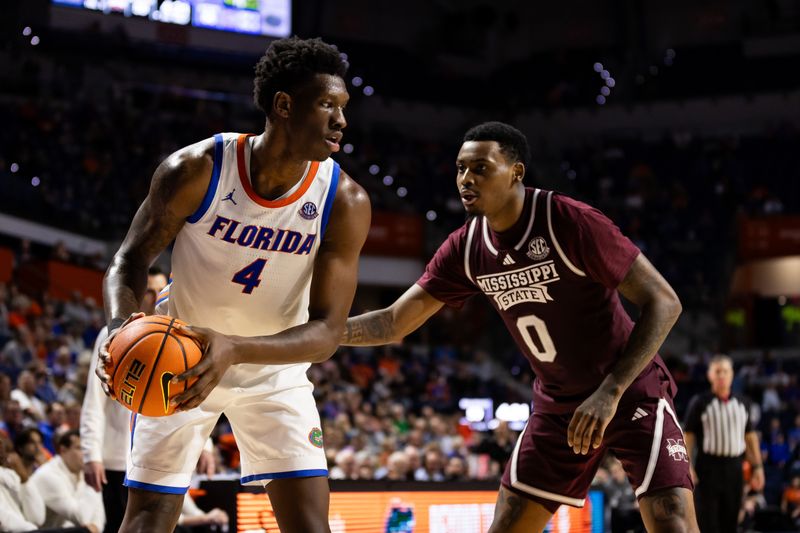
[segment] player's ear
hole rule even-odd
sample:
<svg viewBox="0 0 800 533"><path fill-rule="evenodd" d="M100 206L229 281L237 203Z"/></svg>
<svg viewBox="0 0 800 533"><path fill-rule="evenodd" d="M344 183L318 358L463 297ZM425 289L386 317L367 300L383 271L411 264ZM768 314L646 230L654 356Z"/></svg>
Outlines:
<svg viewBox="0 0 800 533"><path fill-rule="evenodd" d="M275 93L273 100L273 112L278 116L285 119L288 118L291 111L291 97L287 92L279 91Z"/></svg>
<svg viewBox="0 0 800 533"><path fill-rule="evenodd" d="M525 174L525 165L521 162L516 162L512 168L513 179L518 182L522 182Z"/></svg>

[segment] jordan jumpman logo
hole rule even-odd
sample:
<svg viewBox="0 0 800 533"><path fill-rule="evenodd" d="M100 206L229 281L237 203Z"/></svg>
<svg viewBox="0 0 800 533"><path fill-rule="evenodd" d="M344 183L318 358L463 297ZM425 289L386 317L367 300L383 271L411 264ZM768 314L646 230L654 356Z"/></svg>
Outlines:
<svg viewBox="0 0 800 533"><path fill-rule="evenodd" d="M222 201L231 201L234 205L238 205L237 203L233 197L234 194L236 189L235 188L223 198Z"/></svg>

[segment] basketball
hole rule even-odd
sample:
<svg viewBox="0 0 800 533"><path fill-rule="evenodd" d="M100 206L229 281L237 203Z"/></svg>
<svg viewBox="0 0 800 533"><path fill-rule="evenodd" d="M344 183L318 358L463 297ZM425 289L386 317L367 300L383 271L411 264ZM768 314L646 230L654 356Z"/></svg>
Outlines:
<svg viewBox="0 0 800 533"><path fill-rule="evenodd" d="M115 399L129 410L150 417L168 416L174 413L174 407L169 405L170 398L184 391L195 382L196 378L174 385L169 382L174 376L179 375L196 364L201 359L202 351L197 341L175 329L178 325L187 325L176 318L162 315L153 315L133 321L119 331L109 346L111 361L106 369L110 376Z"/></svg>

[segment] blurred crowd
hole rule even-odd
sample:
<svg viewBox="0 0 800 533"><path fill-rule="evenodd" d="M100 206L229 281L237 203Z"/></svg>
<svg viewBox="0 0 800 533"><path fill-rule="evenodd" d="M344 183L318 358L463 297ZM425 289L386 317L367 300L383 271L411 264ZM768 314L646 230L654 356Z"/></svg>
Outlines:
<svg viewBox="0 0 800 533"><path fill-rule="evenodd" d="M674 286L687 309L706 308L720 314L728 278L718 273L730 271L735 258L737 218L743 216L800 212L800 187L794 155L800 132L787 124L757 134L704 137L672 131L657 139L611 138L569 149L553 149L531 132L533 159L526 178L527 185L559 190L600 208L629 235ZM259 131L260 119L240 104L137 89L111 86L99 99L15 98L0 101L0 111L8 125L0 131L0 175L5 193L0 198L0 210L103 239L120 239L148 188L149 179L158 163L171 152L220 131ZM344 167L369 191L375 209L429 216L425 229L428 253L463 220L463 210L454 187L454 162L466 124L439 142L423 141L377 123L347 129L347 141L355 147L353 151L336 155Z"/></svg>

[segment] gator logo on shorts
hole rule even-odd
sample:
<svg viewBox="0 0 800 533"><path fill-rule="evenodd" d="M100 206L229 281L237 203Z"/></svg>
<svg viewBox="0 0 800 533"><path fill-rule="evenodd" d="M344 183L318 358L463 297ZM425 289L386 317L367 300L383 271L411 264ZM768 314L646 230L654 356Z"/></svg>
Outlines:
<svg viewBox="0 0 800 533"><path fill-rule="evenodd" d="M309 442L314 446L319 448L323 448L323 436L321 428L314 427L310 432L308 436Z"/></svg>
<svg viewBox="0 0 800 533"><path fill-rule="evenodd" d="M688 462L688 458L687 451L683 439L676 439L678 440L668 438L666 448L670 456L674 461L678 462L682 461L684 462Z"/></svg>

